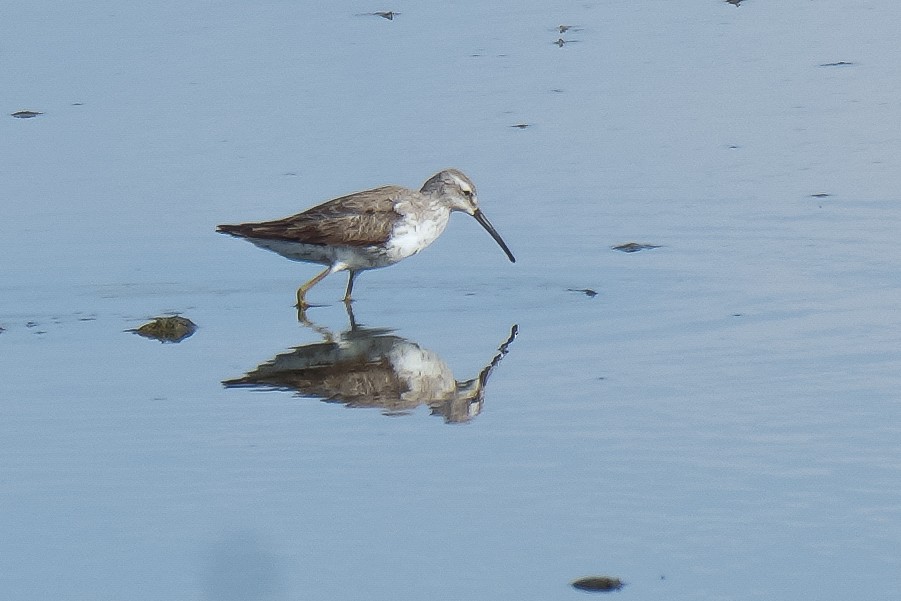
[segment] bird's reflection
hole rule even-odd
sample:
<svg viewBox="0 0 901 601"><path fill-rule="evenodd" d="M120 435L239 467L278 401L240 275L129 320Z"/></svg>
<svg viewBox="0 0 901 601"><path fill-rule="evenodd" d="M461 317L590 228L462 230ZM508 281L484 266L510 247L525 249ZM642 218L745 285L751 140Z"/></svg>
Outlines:
<svg viewBox="0 0 901 601"><path fill-rule="evenodd" d="M447 423L467 422L480 413L483 404L485 386L493 370L505 355L518 332L516 324L488 363L474 379L457 382L448 366L440 356L407 339L391 334L391 330L357 326L351 307L347 304L350 328L337 335L304 319L304 324L323 335L324 341L296 347L293 351L280 354L239 378L224 381L223 386L293 391L298 396L345 404L349 407L381 408L385 414L392 415L408 413L420 405L428 405L433 415L442 415Z"/></svg>

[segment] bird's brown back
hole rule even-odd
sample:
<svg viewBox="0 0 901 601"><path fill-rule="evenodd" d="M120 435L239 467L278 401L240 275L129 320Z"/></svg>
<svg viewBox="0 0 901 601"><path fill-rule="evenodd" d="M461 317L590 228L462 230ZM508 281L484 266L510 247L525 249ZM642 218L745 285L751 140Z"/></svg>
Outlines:
<svg viewBox="0 0 901 601"><path fill-rule="evenodd" d="M264 222L233 225L218 225L217 231L240 237L280 240L310 244L356 246L367 246L386 243L395 223L400 216L395 210L395 198L411 192L400 186L385 186L334 199L295 215L281 219Z"/></svg>

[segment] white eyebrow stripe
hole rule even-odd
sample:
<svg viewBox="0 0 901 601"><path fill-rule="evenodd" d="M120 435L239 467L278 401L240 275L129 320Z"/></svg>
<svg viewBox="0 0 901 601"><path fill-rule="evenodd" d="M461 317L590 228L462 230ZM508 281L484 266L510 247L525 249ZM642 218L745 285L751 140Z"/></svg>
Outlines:
<svg viewBox="0 0 901 601"><path fill-rule="evenodd" d="M461 189L465 193L466 191L473 192L471 185L454 174L451 174L454 180Z"/></svg>

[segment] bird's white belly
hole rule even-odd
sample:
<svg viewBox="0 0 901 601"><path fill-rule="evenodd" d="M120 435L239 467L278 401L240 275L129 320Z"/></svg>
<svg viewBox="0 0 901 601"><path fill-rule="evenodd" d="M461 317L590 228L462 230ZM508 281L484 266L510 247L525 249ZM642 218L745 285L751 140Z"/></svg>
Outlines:
<svg viewBox="0 0 901 601"><path fill-rule="evenodd" d="M419 252L437 239L445 229L448 222L449 212L436 215L432 218L417 218L410 216L399 221L392 231L392 235L385 245L388 260L394 263Z"/></svg>
<svg viewBox="0 0 901 601"><path fill-rule="evenodd" d="M286 258L297 261L331 265L342 264L344 269L359 271L387 266L396 262L387 258L385 251L377 247L332 246L328 245L308 244L279 240L248 238L251 242L257 246L274 252Z"/></svg>

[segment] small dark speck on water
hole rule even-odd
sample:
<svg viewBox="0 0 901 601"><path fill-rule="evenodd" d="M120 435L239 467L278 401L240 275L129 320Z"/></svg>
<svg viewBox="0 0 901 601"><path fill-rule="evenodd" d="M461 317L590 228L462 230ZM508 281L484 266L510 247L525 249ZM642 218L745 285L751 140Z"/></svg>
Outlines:
<svg viewBox="0 0 901 601"><path fill-rule="evenodd" d="M516 124L509 126L512 128L523 129L527 128L531 126L531 124L521 123L520 124Z"/></svg>
<svg viewBox="0 0 901 601"><path fill-rule="evenodd" d="M632 253L644 250L659 248L661 247L659 245L645 244L641 244L633 242L624 244L610 247L615 250L628 253Z"/></svg>
<svg viewBox="0 0 901 601"><path fill-rule="evenodd" d="M33 328L38 326L39 325L37 322L31 321L29 321L25 324L27 328Z"/></svg>
<svg viewBox="0 0 901 601"><path fill-rule="evenodd" d="M574 588L585 591L598 592L607 592L621 589L625 584L618 578L601 576L599 577L589 577L581 578L571 583Z"/></svg>
<svg viewBox="0 0 901 601"><path fill-rule="evenodd" d="M554 93L563 93L564 91L564 90L559 88L556 88L549 90Z"/></svg>
<svg viewBox="0 0 901 601"><path fill-rule="evenodd" d="M738 313L733 313L732 316L735 317L739 317L743 315L744 314Z"/></svg>
<svg viewBox="0 0 901 601"><path fill-rule="evenodd" d="M82 106L85 104L81 102L74 102L70 105L73 106Z"/></svg>
<svg viewBox="0 0 901 601"><path fill-rule="evenodd" d="M43 114L42 112L27 110L19 111L11 114L12 117L23 119L33 118Z"/></svg>
<svg viewBox="0 0 901 601"><path fill-rule="evenodd" d="M585 294L587 296L592 298L598 295L598 292L592 289L586 289L567 289L568 291L573 292L577 292Z"/></svg>
<svg viewBox="0 0 901 601"><path fill-rule="evenodd" d="M726 0L726 2L733 5L737 7L740 6L741 2L745 0Z"/></svg>
<svg viewBox="0 0 901 601"><path fill-rule="evenodd" d="M824 198L832 196L830 195L832 194L824 193L817 193L815 194L811 194L810 197L815 198Z"/></svg>
<svg viewBox="0 0 901 601"><path fill-rule="evenodd" d="M818 65L821 67L830 67L847 66L851 66L856 63L845 61L837 61L839 62L825 63Z"/></svg>

